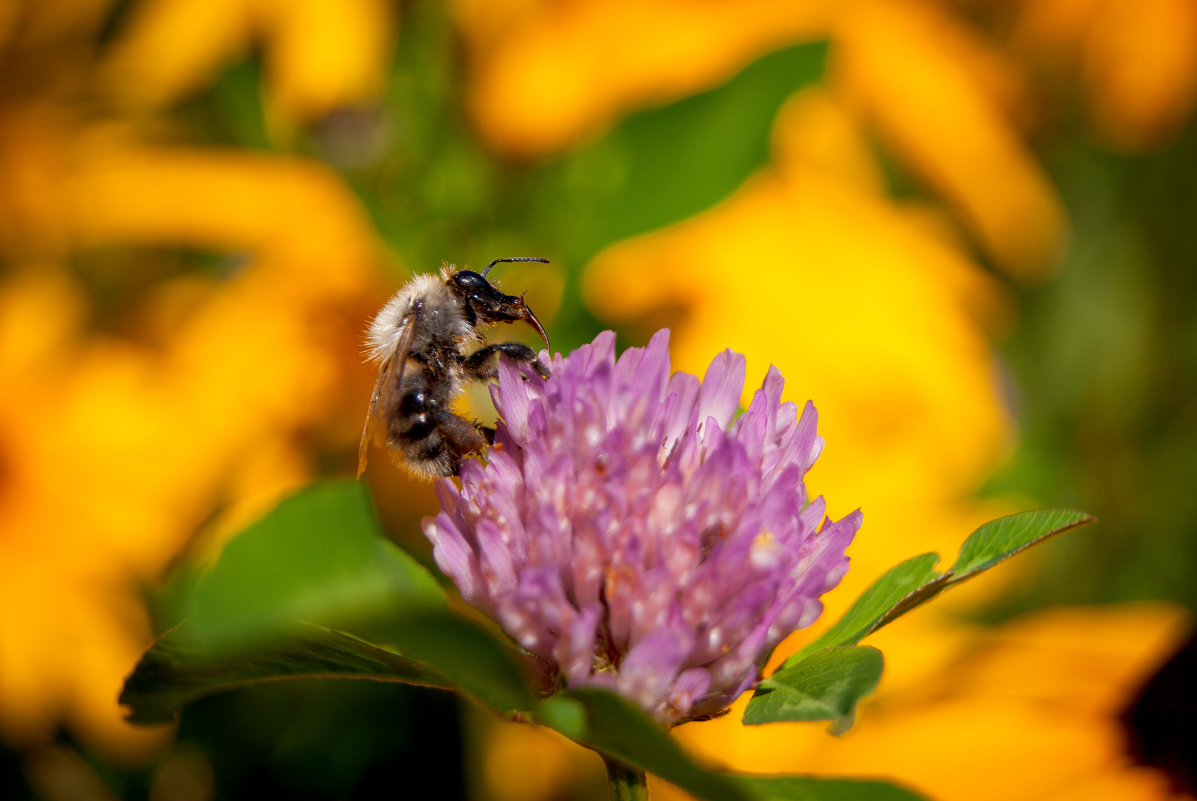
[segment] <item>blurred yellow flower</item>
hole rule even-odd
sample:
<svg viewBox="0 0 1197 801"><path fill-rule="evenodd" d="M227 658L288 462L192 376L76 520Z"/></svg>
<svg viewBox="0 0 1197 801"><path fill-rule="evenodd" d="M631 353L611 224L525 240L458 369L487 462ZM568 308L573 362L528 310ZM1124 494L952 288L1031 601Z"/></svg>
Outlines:
<svg viewBox="0 0 1197 801"><path fill-rule="evenodd" d="M86 56L107 5L25 4L24 23L0 43L30 79L0 95L0 252L11 267L0 285L0 466L0 737L21 748L50 740L63 724L85 745L112 759L141 759L162 742L163 732L126 725L116 702L122 680L153 635L143 596L198 530L215 520L243 520L312 476L320 446L348 450L354 433L342 426L348 404L359 401L370 381L358 364L358 325L372 299L382 249L356 198L329 169L304 160L251 153L145 144L160 134L155 123L100 115L80 100L90 89ZM181 249L223 255L225 272L185 270L171 254ZM101 300L83 287L111 279L115 294Z"/></svg>
<svg viewBox="0 0 1197 801"><path fill-rule="evenodd" d="M1197 6L1188 0L1033 0L1017 3L1010 35L1010 48L1069 92L1078 93L1087 107L1091 121L1107 143L1133 152L1164 146L1192 118L1197 101Z"/></svg>
<svg viewBox="0 0 1197 801"><path fill-rule="evenodd" d="M500 151L528 158L559 151L597 133L624 112L707 89L769 49L820 36L833 41L829 83L917 178L942 195L995 264L1022 280L1039 279L1055 266L1068 236L1064 210L1031 148L1031 137L1046 125L1060 121L1048 104L1065 105L1058 86L1081 96L1101 137L1120 148L1140 150L1165 144L1192 116L1197 100L1197 6L1187 0L1045 0L1002 5L990 14L1008 20L1009 31L981 28L955 4L928 0L860 0L831 4L816 0L794 4L707 2L533 2L481 3L457 0L451 6L472 53L469 107L484 136Z"/></svg>
<svg viewBox="0 0 1197 801"><path fill-rule="evenodd" d="M891 778L941 801L1024 798L1149 800L1173 798L1163 774L1131 764L1117 717L1141 685L1184 637L1192 621L1184 610L1163 603L1087 608L1045 610L993 628L960 625L959 637L942 627L934 636L957 643L896 690L886 676L878 693L863 704L854 729L837 738L816 726L798 724L740 727L738 706L725 719L679 728L679 738L705 760L755 772L797 772ZM921 612L870 639L886 652L888 664L904 659L917 645L904 630ZM686 797L672 788L658 784L661 799Z"/></svg>
<svg viewBox="0 0 1197 801"><path fill-rule="evenodd" d="M1036 278L1054 265L1063 245L1064 213L1047 178L1031 152L1015 113L1030 104L1029 91L1016 66L938 4L927 0L860 0L836 22L833 78L860 116L870 122L902 159L905 166L949 201L988 254L1001 266L1019 278Z"/></svg>
<svg viewBox="0 0 1197 801"><path fill-rule="evenodd" d="M135 108L164 106L212 82L219 70L260 42L264 49L267 111L272 130L285 136L297 126L343 106L377 100L382 93L395 27L395 5L384 0L143 0L133 6L128 27L100 67L101 82L110 96Z"/></svg>
<svg viewBox="0 0 1197 801"><path fill-rule="evenodd" d="M122 679L152 635L140 591L155 581L196 530L223 508L242 520L313 476L310 448L299 447L295 438L340 412L346 371L354 362L356 346L346 323L345 272L323 285L328 295L319 301L294 297L316 292L315 275L293 260L291 275L306 284L303 293L288 292L285 262L271 269L251 267L232 281L186 288L192 302L186 310L166 298L178 287L163 287L160 296L173 313L159 351L123 337L93 335L84 342L69 312L86 307L69 279L48 267L5 286L5 348L0 368L7 391L0 415L5 470L0 522L0 733L17 744L46 740L63 721L85 742L113 758L136 758L162 734L124 725L115 701ZM364 281L363 263L356 264L357 281Z"/></svg>
<svg viewBox="0 0 1197 801"><path fill-rule="evenodd" d="M991 257L1018 277L1037 277L1050 268L1063 243L1065 225L1059 201L1027 145L1023 118L1033 98L1019 66L954 18L955 13L930 0L777 3L589 2L518 2L485 4L459 0L451 6L472 52L468 105L484 136L500 151L529 158L561 150L601 130L621 113L709 88L770 49L814 38L831 38L830 86L847 101L854 114L868 121L914 174L943 195Z"/></svg>
<svg viewBox="0 0 1197 801"><path fill-rule="evenodd" d="M94 491L97 477L64 476L62 456L70 458L86 444L70 440L59 426L68 392L56 379L60 372L78 362L69 345L70 331L84 309L83 297L62 277L43 273L9 281L0 292L0 375L6 387L0 405L0 632L0 736L20 743L52 737L60 717L68 717L85 738L102 741L118 723L112 693L128 661L144 643L149 621L133 590L116 576L128 570L129 553L110 537L123 535L77 514L79 504ZM159 740L159 733L139 731L120 738L122 756ZM128 368L127 354L111 355L114 374ZM124 505L120 495L104 504L110 510ZM140 507L131 504L130 514L136 515Z"/></svg>
<svg viewBox="0 0 1197 801"><path fill-rule="evenodd" d="M603 130L628 109L663 102L706 89L727 78L755 56L796 40L813 38L822 28L833 2L776 3L771 0L743 0L694 3L683 0L617 0L558 2L551 0L452 0L449 9L469 48L467 106L491 145L506 154L528 158L560 150Z"/></svg>

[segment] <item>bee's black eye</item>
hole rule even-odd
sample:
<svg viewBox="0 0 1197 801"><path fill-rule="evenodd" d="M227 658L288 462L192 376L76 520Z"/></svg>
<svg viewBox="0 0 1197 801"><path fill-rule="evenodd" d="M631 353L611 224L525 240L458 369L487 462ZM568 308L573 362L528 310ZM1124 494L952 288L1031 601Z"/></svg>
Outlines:
<svg viewBox="0 0 1197 801"><path fill-rule="evenodd" d="M452 283L461 290L469 294L474 294L492 290L491 286L484 277L477 273L472 271L461 271L454 274L451 279Z"/></svg>

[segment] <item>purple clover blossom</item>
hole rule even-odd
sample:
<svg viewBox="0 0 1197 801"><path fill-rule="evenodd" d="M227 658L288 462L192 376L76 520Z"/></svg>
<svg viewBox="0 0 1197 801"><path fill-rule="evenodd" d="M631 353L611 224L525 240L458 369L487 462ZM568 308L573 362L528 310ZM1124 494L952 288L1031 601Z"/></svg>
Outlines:
<svg viewBox="0 0 1197 801"><path fill-rule="evenodd" d="M504 359L492 394L501 418L487 463L469 459L461 468L461 490L448 478L436 485L443 512L423 522L439 567L455 581L464 599L493 618L529 654L548 691L558 686L601 686L626 696L668 725L713 716L758 681L760 666L783 637L812 623L822 611L820 596L835 586L848 568L845 550L863 521L859 510L836 522L826 519L822 497L807 503L803 478L822 450L813 404L780 403L783 378L772 366L746 412L733 421L746 377L746 358L729 350L715 356L702 381L687 373L670 374L667 330L661 330L645 348L630 348L616 361L614 332L602 332L593 343L552 361L552 378L546 381Z"/></svg>

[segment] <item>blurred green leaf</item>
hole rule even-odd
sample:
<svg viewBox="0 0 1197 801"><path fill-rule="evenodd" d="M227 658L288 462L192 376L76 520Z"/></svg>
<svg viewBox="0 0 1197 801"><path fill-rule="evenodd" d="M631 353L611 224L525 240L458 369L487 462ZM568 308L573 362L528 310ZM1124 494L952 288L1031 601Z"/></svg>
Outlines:
<svg viewBox="0 0 1197 801"><path fill-rule="evenodd" d="M753 777L741 776L738 780L752 790L756 797L764 801L924 801L924 797L912 791L897 785L875 780L841 779L801 776L789 776Z"/></svg>
<svg viewBox="0 0 1197 801"><path fill-rule="evenodd" d="M825 648L855 644L869 634L949 588L990 568L1013 555L1047 538L1095 521L1088 513L1069 510L1043 510L1013 514L985 523L967 538L956 561L950 569L942 573L933 569L939 558L934 552L910 558L887 571L866 590L835 625L788 660L785 666L789 667Z"/></svg>
<svg viewBox="0 0 1197 801"><path fill-rule="evenodd" d="M725 198L769 160L772 125L778 109L791 94L822 79L827 47L825 42L808 42L768 53L717 88L670 104L630 115L601 140L569 156L552 169L558 170L559 191L546 191L545 202L573 210L570 256L581 264L606 244L661 227L697 213ZM553 210L547 210L547 217L557 218Z"/></svg>
<svg viewBox="0 0 1197 801"><path fill-rule="evenodd" d="M435 580L422 566L384 537L376 520L365 487L356 481L314 485L288 498L228 542L210 571L200 576L183 604L190 637L212 653L259 645L264 640L285 638L296 620L342 629L368 631L378 622L419 609L444 607L444 597Z"/></svg>
<svg viewBox="0 0 1197 801"><path fill-rule="evenodd" d="M138 665L126 687L123 702L133 707L132 721L160 722L194 699L250 682L295 677L368 678L455 689L502 713L532 708L533 697L514 646L500 635L449 611L439 587L425 569L384 537L375 520L366 489L355 481L312 486L285 500L230 541L210 570L182 589L182 606L187 612L185 623L159 640ZM333 630L332 626L355 627L355 635Z"/></svg>
<svg viewBox="0 0 1197 801"><path fill-rule="evenodd" d="M604 752L626 763L640 767L702 799L710 801L747 801L754 796L729 777L700 767L691 760L661 725L627 699L607 691L591 687L558 693L537 705L535 712L536 719L582 745Z"/></svg>
<svg viewBox="0 0 1197 801"><path fill-rule="evenodd" d="M259 682L294 678L371 679L460 691L503 715L532 708L534 697L515 653L507 643L478 624L440 608L398 616L389 626L390 644L383 646L343 632L297 621L272 633L276 636L235 650L222 649L215 651L195 639L186 623L160 637L142 658L126 683L119 702L131 708L127 718L133 723L152 724L170 721L183 707L205 696Z"/></svg>
<svg viewBox="0 0 1197 801"><path fill-rule="evenodd" d="M817 721L826 720L850 723L857 704L861 699L875 691L883 670L883 658L879 649L863 646L840 646L822 650L792 665L786 665L762 682L744 715L744 723L751 725L782 721Z"/></svg>
<svg viewBox="0 0 1197 801"><path fill-rule="evenodd" d="M185 624L161 636L143 657L125 683L119 702L129 708L128 721L140 724L168 723L184 707L206 696L264 681L303 678L369 678L435 687L448 687L447 683L427 668L390 650L345 633L310 624L295 626L292 639L278 645L214 660L187 636Z"/></svg>
<svg viewBox="0 0 1197 801"><path fill-rule="evenodd" d="M534 695L513 645L503 636L492 632L478 623L441 608L404 616L387 627L388 641L396 651L428 667L437 674L445 677L450 685L503 715L531 709L534 704Z"/></svg>
<svg viewBox="0 0 1197 801"><path fill-rule="evenodd" d="M853 801L867 799L886 801L917 801L920 797L906 790L883 782L796 776L747 776L704 769L692 760L657 722L631 702L611 692L593 687L559 693L537 705L535 712L537 721L554 729L578 743L602 752L655 775L706 801Z"/></svg>

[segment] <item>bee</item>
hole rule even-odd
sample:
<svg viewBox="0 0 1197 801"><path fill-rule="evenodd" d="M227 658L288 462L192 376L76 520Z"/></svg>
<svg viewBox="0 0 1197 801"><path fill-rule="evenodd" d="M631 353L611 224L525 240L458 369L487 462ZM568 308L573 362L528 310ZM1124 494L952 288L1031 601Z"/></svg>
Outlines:
<svg viewBox="0 0 1197 801"><path fill-rule="evenodd" d="M393 296L372 321L367 336L367 359L380 365L359 447L358 476L365 470L370 442L379 447L385 442L397 464L415 476L428 479L458 474L464 457L483 451L493 442L494 431L455 414L451 408L468 380L484 381L496 377L499 354L530 365L541 378L548 379L551 373L530 346L516 342L485 344L471 352L469 346L485 341L479 329L495 323L525 321L538 333L548 350L548 338L541 324L521 296L509 296L496 289L485 277L498 262L549 262L545 259L530 257L495 258L481 273L445 265L440 274L419 274Z"/></svg>

